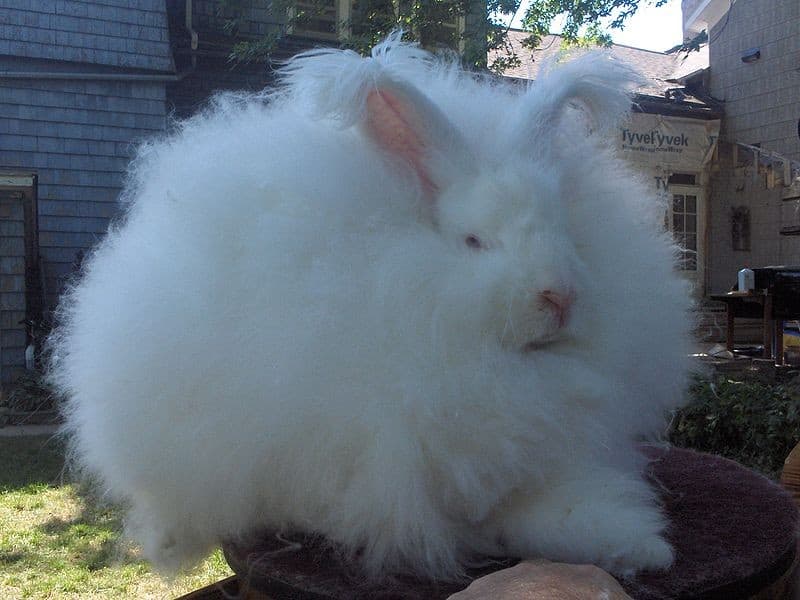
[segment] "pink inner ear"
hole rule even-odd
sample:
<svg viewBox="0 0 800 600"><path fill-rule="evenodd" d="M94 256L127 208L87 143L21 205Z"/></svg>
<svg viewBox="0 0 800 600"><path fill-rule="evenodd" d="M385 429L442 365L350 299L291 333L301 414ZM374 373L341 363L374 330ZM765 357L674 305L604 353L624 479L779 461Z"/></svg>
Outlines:
<svg viewBox="0 0 800 600"><path fill-rule="evenodd" d="M439 189L432 180L425 162L427 145L422 136L423 125L412 105L388 90L374 90L367 95L366 104L367 111L366 120L367 128L373 138L381 148L409 164L416 174L427 197L432 200Z"/></svg>

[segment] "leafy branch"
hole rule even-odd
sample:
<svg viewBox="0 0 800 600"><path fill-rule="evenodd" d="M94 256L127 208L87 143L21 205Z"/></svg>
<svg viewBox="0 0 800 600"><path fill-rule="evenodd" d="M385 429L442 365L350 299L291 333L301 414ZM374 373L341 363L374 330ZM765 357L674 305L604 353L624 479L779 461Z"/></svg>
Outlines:
<svg viewBox="0 0 800 600"><path fill-rule="evenodd" d="M522 63L509 39L509 23L521 9L521 0L487 0L481 3L474 0L353 0L350 20L337 24L350 32L339 44L364 53L393 29L403 28L408 38L430 48L445 47L459 49L464 63L478 69L490 68L499 73ZM562 35L565 45L611 45L610 30L621 29L642 5L662 6L669 0L533 0L527 8L522 20L523 29L529 33L522 45L536 48L559 16L564 18ZM266 61L282 34L269 35L259 39L242 38L238 33L247 8L255 6L266 8L283 17L286 31L309 23L331 8L326 0L303 0L302 5L295 0L217 0L218 13L227 19L223 30L234 39L230 58L234 62ZM487 65L487 53L493 50L495 58L492 65ZM463 31L453 25L459 21L467 24ZM697 42L697 48L702 41L697 38L686 44Z"/></svg>

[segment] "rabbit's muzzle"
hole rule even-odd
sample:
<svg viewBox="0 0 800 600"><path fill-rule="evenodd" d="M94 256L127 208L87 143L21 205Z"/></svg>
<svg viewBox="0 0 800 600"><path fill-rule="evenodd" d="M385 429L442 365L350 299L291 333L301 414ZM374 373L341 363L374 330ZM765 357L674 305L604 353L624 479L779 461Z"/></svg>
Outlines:
<svg viewBox="0 0 800 600"><path fill-rule="evenodd" d="M559 329L562 329L568 322L570 316L571 308L574 302L575 296L573 290L555 291L547 289L540 292L537 298L540 308L543 310L551 312Z"/></svg>
<svg viewBox="0 0 800 600"><path fill-rule="evenodd" d="M548 288L541 290L531 290L525 296L525 301L518 307L522 310L512 317L511 327L507 329L502 340L504 346L525 353L533 351L564 338L567 334L565 331L570 321L576 297L575 292L570 288Z"/></svg>

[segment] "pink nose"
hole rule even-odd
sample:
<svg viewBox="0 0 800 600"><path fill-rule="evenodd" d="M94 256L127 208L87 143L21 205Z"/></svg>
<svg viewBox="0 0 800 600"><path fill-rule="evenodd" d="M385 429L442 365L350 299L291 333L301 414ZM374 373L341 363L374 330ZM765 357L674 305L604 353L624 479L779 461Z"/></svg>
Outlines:
<svg viewBox="0 0 800 600"><path fill-rule="evenodd" d="M549 310L553 312L557 320L559 328L563 328L567 323L570 315L570 311L575 299L575 294L571 290L561 291L553 291L548 289L540 292L538 296L540 304L544 309Z"/></svg>

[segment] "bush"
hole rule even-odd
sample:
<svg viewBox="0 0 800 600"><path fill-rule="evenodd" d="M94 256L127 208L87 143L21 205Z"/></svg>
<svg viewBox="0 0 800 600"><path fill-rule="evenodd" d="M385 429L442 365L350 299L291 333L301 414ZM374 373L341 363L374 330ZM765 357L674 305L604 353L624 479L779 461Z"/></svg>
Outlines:
<svg viewBox="0 0 800 600"><path fill-rule="evenodd" d="M50 411L57 408L58 400L56 392L45 383L43 376L39 371L28 371L18 378L15 383L11 385L7 395L0 400L0 406L4 406L11 410L23 412Z"/></svg>
<svg viewBox="0 0 800 600"><path fill-rule="evenodd" d="M5 395L0 395L0 427L9 424L31 424L54 423L58 421L57 411L59 402L56 392L45 383L40 372L27 372L17 379L15 383L7 387Z"/></svg>
<svg viewBox="0 0 800 600"><path fill-rule="evenodd" d="M784 383L770 384L754 380L736 380L722 376L709 379L697 375L690 386L690 402L676 413L670 428L669 439L674 445L694 449L724 456L763 473L772 478L778 478L786 457L800 439L800 376Z"/></svg>

